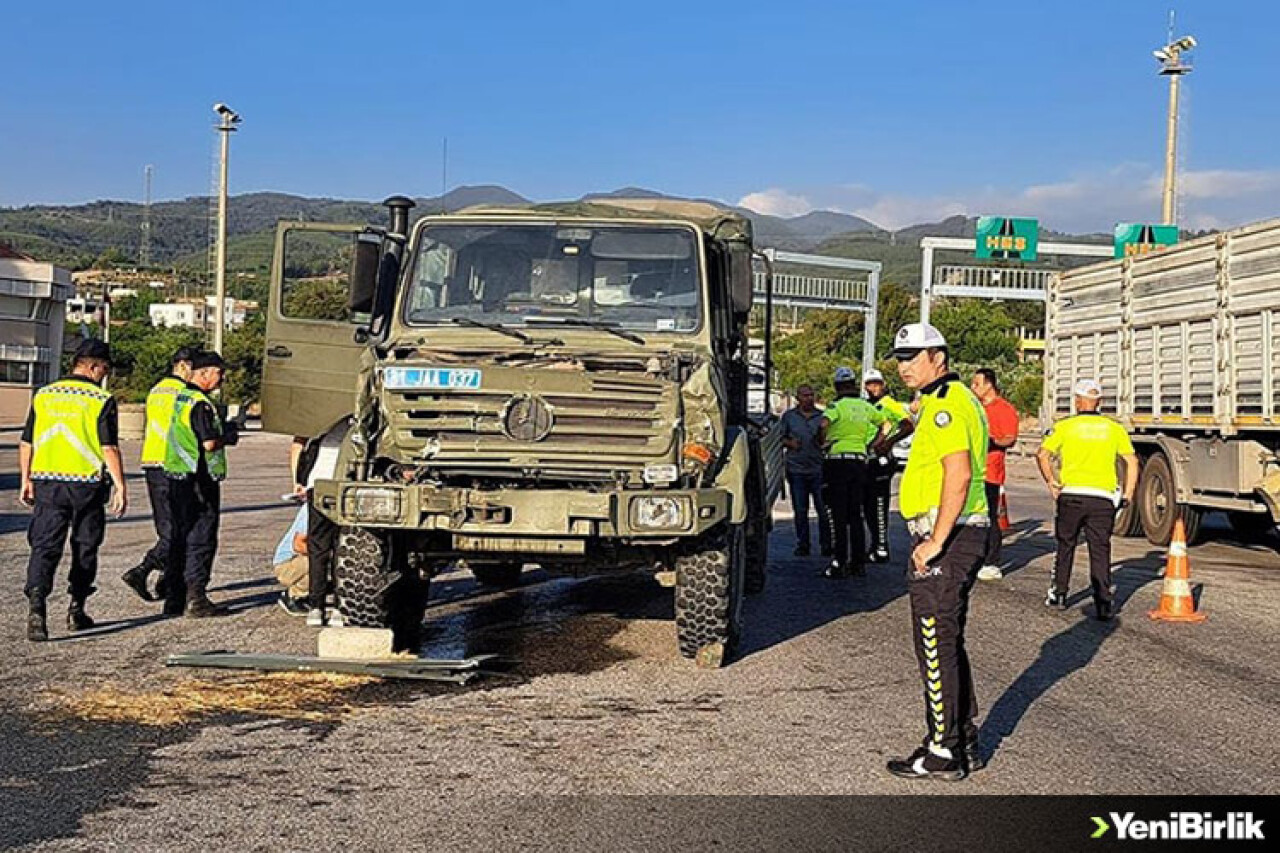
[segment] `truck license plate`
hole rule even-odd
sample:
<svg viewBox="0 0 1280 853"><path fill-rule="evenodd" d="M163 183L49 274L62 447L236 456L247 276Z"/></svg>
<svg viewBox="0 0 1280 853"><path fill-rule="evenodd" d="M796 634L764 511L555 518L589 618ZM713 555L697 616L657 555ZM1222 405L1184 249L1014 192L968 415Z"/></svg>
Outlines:
<svg viewBox="0 0 1280 853"><path fill-rule="evenodd" d="M482 370L474 369L395 367L386 367L383 374L384 386L390 390L425 389L466 390L475 390L481 387Z"/></svg>

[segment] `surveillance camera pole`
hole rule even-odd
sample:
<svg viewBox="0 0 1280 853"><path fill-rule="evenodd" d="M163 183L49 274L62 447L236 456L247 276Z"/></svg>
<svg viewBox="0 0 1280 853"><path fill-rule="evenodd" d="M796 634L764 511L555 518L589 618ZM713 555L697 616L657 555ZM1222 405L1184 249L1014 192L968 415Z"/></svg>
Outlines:
<svg viewBox="0 0 1280 853"><path fill-rule="evenodd" d="M219 113L221 120L216 129L221 135L219 197L218 209L215 272L215 303L214 310L215 322L213 343L214 352L222 353L225 326L227 213L229 133L235 132L241 117L220 103L221 109L214 108Z"/></svg>
<svg viewBox="0 0 1280 853"><path fill-rule="evenodd" d="M1175 226L1176 208L1176 161L1179 107L1180 83L1181 76L1191 71L1191 67L1181 62L1181 55L1184 49L1191 49L1185 45L1194 46L1194 42L1185 37L1177 41L1173 41L1162 50L1167 58L1162 60L1161 75L1170 77L1165 166L1162 203L1162 223Z"/></svg>

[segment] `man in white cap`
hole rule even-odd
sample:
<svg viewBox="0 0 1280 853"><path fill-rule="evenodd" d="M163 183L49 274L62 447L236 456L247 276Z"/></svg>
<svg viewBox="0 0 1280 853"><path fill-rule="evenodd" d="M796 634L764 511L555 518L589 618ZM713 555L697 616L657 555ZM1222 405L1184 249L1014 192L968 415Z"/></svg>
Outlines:
<svg viewBox="0 0 1280 853"><path fill-rule="evenodd" d="M1129 436L1119 424L1101 414L1102 388L1095 379L1082 379L1073 387L1077 414L1056 423L1046 436L1037 455L1039 470L1056 502L1055 535L1057 546L1053 580L1044 604L1050 608L1065 609L1076 546L1082 531L1088 545L1092 591L1097 619L1109 621L1114 613L1110 563L1111 554L1110 543L1116 511L1133 499L1138 477L1138 461ZM1123 492L1119 489L1116 463L1118 458L1125 461L1125 481ZM1052 463L1056 457L1061 471L1055 475Z"/></svg>
<svg viewBox="0 0 1280 853"><path fill-rule="evenodd" d="M887 769L896 776L958 781L983 765L977 746L976 699L964 638L969 594L985 553L989 520L984 483L988 432L982 405L960 377L949 369L946 339L934 327L924 323L906 325L896 334L893 354L906 387L921 392L911 451L899 488L899 505L915 543L907 571L914 644L924 686L927 732L924 744L907 757L888 761Z"/></svg>
<svg viewBox="0 0 1280 853"><path fill-rule="evenodd" d="M864 372L863 387L867 400L885 416L886 422L876 434L868 464L868 482L865 494L864 510L867 524L871 534L870 560L876 564L890 561L888 529L892 479L898 467L892 453L892 446L911 434L914 425L906 406L889 396L883 374L872 367Z"/></svg>
<svg viewBox="0 0 1280 853"><path fill-rule="evenodd" d="M837 400L824 411L820 427L820 442L827 452L822 474L825 500L832 521L834 554L832 562L823 575L829 578L842 578L851 575L860 576L865 573L866 554L862 512L864 497L868 448L885 419L884 415L859 396L859 385L851 368L842 365L833 375Z"/></svg>

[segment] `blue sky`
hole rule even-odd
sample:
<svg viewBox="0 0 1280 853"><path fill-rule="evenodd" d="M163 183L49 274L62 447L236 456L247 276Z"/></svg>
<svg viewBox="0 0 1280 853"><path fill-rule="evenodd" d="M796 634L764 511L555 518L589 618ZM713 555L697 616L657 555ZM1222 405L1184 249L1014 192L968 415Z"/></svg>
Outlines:
<svg viewBox="0 0 1280 853"><path fill-rule="evenodd" d="M0 206L141 198L143 165L155 164L155 198L207 194L214 141L212 103L225 100L245 117L233 141L231 192L274 191L372 200L396 192L434 196L441 186L441 140L449 137L449 185L495 183L540 200L632 185L729 201L788 216L820 207L855 212L890 228L961 212L1037 216L1050 227L1107 231L1116 220L1148 220L1158 216L1167 87L1150 52L1165 42L1168 8L1178 9L1178 30L1200 40L1184 103L1182 222L1193 227L1229 225L1280 213L1280 49L1280 4L1269 2L929 2L562 2L283 3L106 3L94 2L17 3L6 11L5 62L0 84Z"/></svg>

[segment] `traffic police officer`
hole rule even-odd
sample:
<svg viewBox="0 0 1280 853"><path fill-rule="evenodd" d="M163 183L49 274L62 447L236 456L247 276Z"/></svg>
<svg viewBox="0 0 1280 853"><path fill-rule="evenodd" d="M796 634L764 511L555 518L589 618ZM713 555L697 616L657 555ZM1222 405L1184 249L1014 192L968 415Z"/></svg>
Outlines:
<svg viewBox="0 0 1280 853"><path fill-rule="evenodd" d="M1083 379L1076 384L1074 391L1077 414L1056 423L1045 439L1037 455L1038 466L1056 502L1055 534L1057 547L1053 578L1045 603L1048 608L1065 609L1076 545L1082 530L1088 544L1092 590L1097 618L1104 621L1112 619L1114 609L1110 563L1110 542L1117 509L1132 500L1138 479L1138 461L1129 436L1119 424L1099 413L1103 389L1094 379ZM1123 493L1119 490L1116 463L1118 458L1124 460L1126 477ZM1056 456L1061 462L1060 477L1055 477L1051 461Z"/></svg>
<svg viewBox="0 0 1280 853"><path fill-rule="evenodd" d="M197 351L189 347L182 347L175 352L171 362L171 372L151 389L146 401L146 427L140 465L144 472L157 539L140 564L123 573L122 580L145 601L156 600L148 590L147 577L153 570L162 576L170 559L181 559L181 555L173 551L172 518L169 509L169 480L164 469L167 440L178 395L184 390L191 375L192 360ZM182 615L180 609L169 615Z"/></svg>
<svg viewBox="0 0 1280 853"><path fill-rule="evenodd" d="M868 480L864 510L871 537L870 561L878 563L888 562L890 558L888 532L891 485L898 466L891 452L892 446L912 433L914 424L905 406L887 394L886 384L880 371L873 368L864 372L863 387L868 401L885 416L886 422L873 436L872 453L868 462Z"/></svg>
<svg viewBox="0 0 1280 853"><path fill-rule="evenodd" d="M819 431L819 441L827 450L823 471L823 486L826 504L832 520L834 559L823 575L832 578L864 574L866 556L863 523L863 508L868 445L886 417L858 394L858 384L850 367L840 367L835 371L834 381L837 400L824 411Z"/></svg>
<svg viewBox="0 0 1280 853"><path fill-rule="evenodd" d="M980 766L974 721L977 709L964 635L969 594L984 555L989 521L984 484L988 431L982 407L970 389L948 367L947 342L935 328L924 323L905 326L896 334L894 352L901 376L908 387L922 393L910 455L899 488L900 509L912 534L914 548L906 568L914 644L924 685L927 733L924 744L908 757L887 762L890 773L907 778L933 777L956 782Z"/></svg>
<svg viewBox="0 0 1280 853"><path fill-rule="evenodd" d="M185 602L185 614L190 617L222 616L230 613L226 608L209 600L207 591L217 547L220 516L220 484L227 474L225 447L237 443L239 437L233 423L225 425L208 394L220 387L224 374L224 362L217 353L203 352L193 357L191 377L183 391L177 395L166 447L164 470L170 479L169 492L175 546L184 556L180 567L175 559L167 565L165 579L166 611L175 611Z"/></svg>
<svg viewBox="0 0 1280 853"><path fill-rule="evenodd" d="M67 621L70 631L86 630L95 624L85 611L85 601L95 590L98 550L104 538L106 509L119 518L127 508L127 491L119 449L117 409L114 399L100 385L111 370L108 344L91 338L83 342L74 355L72 374L37 391L19 444L20 502L35 509L28 531L30 554L25 591L29 601L28 640L47 641L46 601L70 530L72 561L68 579L71 600ZM103 477L105 468L111 485Z"/></svg>

